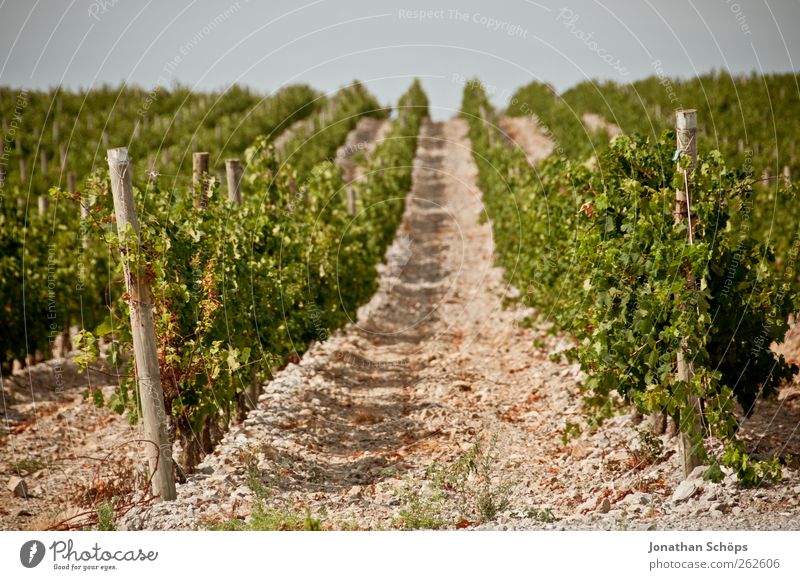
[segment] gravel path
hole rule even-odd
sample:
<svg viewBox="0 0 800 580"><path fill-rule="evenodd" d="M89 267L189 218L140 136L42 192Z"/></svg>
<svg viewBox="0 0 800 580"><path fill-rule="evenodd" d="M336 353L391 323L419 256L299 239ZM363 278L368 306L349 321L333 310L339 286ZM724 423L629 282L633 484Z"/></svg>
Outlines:
<svg viewBox="0 0 800 580"><path fill-rule="evenodd" d="M529 163L533 164L551 155L555 148L553 142L538 129L535 119L529 116L520 117L502 117L499 121L500 128L504 131L508 142L511 146L520 146L525 152Z"/></svg>
<svg viewBox="0 0 800 580"><path fill-rule="evenodd" d="M585 112L582 116L582 121L592 134L603 130L607 133L609 140L623 133L619 126L614 123L610 122L603 116L597 113Z"/></svg>

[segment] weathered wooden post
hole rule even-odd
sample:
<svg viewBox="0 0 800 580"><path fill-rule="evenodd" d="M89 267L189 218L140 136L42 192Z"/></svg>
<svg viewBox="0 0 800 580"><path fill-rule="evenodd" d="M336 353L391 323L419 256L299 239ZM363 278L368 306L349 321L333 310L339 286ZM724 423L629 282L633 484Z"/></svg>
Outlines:
<svg viewBox="0 0 800 580"><path fill-rule="evenodd" d="M790 186L792 182L791 177L791 170L789 166L788 165L783 167L783 175L784 181L786 186Z"/></svg>
<svg viewBox="0 0 800 580"><path fill-rule="evenodd" d="M209 178L208 174L209 162L209 152L195 152L193 155L193 182L194 206L199 208L206 207L208 200L208 195Z"/></svg>
<svg viewBox="0 0 800 580"><path fill-rule="evenodd" d="M20 178L22 183L25 184L28 180L27 170L27 166L25 157L20 157L19 161L20 173Z"/></svg>
<svg viewBox="0 0 800 580"><path fill-rule="evenodd" d="M350 216L356 216L356 193L354 187L351 186L347 188L347 198L348 212Z"/></svg>
<svg viewBox="0 0 800 580"><path fill-rule="evenodd" d="M691 212L691 198L689 186L689 174L697 163L697 115L694 109L676 111L676 137L678 154L678 171L683 173L684 187L675 190L675 225L687 222L688 242L691 246L694 241L694 223ZM702 446L702 407L700 397L689 395L685 412L680 415L680 447L685 478L701 463L704 453ZM693 364L684 339L677 355L677 379L682 382L690 383L693 376ZM690 290L695 288L695 276L691 271L686 273L686 284ZM681 157L688 157L689 161L688 167L681 163ZM681 309L687 309L694 306L682 304Z"/></svg>
<svg viewBox="0 0 800 580"><path fill-rule="evenodd" d="M229 159L225 161L226 171L226 176L228 191L228 198L240 206L242 202L241 183L243 171L241 163L239 159ZM250 376L250 383L243 394L241 394L239 400L239 417L242 421L246 415L247 410L256 408L261 386L254 366Z"/></svg>
<svg viewBox="0 0 800 580"><path fill-rule="evenodd" d="M50 200L48 195L38 195L38 210L40 215L45 215L49 208ZM48 172L48 160L46 151L42 150L40 157L42 177L46 176Z"/></svg>
<svg viewBox="0 0 800 580"><path fill-rule="evenodd" d="M152 480L153 493L163 500L172 500L176 499L171 446L167 430L167 420L161 383L153 315L153 298L146 277L142 275L137 264L128 261L130 244L136 245L135 252L140 244L140 229L133 194L130 165L127 148L108 149L108 159L115 212L127 289L129 296L131 329L133 338L136 377L146 440L153 442L146 448Z"/></svg>
<svg viewBox="0 0 800 580"><path fill-rule="evenodd" d="M77 190L75 174L72 172L68 172L66 177L67 181L67 188L70 193L75 193Z"/></svg>
<svg viewBox="0 0 800 580"><path fill-rule="evenodd" d="M241 185L242 173L243 173L241 164L239 159L229 159L225 161L226 171L226 175L228 191L228 198L238 204L242 204Z"/></svg>
<svg viewBox="0 0 800 580"><path fill-rule="evenodd" d="M50 200L48 195L38 195L38 211L40 215L45 215L49 209L50 204Z"/></svg>

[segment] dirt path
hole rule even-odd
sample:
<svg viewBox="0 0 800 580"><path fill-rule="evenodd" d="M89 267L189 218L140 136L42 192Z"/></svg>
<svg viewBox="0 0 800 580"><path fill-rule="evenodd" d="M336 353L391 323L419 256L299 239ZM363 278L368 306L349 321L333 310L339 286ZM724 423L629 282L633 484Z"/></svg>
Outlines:
<svg viewBox="0 0 800 580"><path fill-rule="evenodd" d="M286 369L265 389L261 408L252 413L241 432L231 432L219 450L202 466L210 473L180 488L179 498L187 507L159 506L130 520L133 527L182 527L246 516L254 496L247 484L247 464L255 465L274 505L287 509L323 513L330 526L391 527L402 521L404 497L433 482L432 468L452 465L477 443L488 462L490 449L504 463L522 464L521 449L506 453L504 429L525 412L533 377L543 372L532 368L530 355L533 332L519 328L520 312L502 310L501 301L505 291L501 272L493 266L491 227L478 221L483 211L464 121L456 120L426 126L420 141L413 187L397 238L390 249L377 296L359 312L358 322L307 353L300 364ZM454 523L459 515L473 524L481 514L459 511L445 501L442 518ZM574 372L564 368L565 381Z"/></svg>
<svg viewBox="0 0 800 580"><path fill-rule="evenodd" d="M555 148L554 144L541 130L534 119L529 116L521 117L502 117L499 122L501 129L505 132L510 144L521 147L526 154L529 163L533 164L551 155Z"/></svg>
<svg viewBox="0 0 800 580"><path fill-rule="evenodd" d="M382 142L391 128L392 122L388 119L378 119L371 117L362 117L354 129L349 133L345 142L336 152L336 163L340 166L344 182L349 183L358 179L364 174L364 159L371 156L378 144Z"/></svg>
<svg viewBox="0 0 800 580"><path fill-rule="evenodd" d="M582 120L584 124L592 133L603 130L607 133L609 140L623 133L621 129L615 124L609 121L604 117L596 113L587 112L582 114Z"/></svg>

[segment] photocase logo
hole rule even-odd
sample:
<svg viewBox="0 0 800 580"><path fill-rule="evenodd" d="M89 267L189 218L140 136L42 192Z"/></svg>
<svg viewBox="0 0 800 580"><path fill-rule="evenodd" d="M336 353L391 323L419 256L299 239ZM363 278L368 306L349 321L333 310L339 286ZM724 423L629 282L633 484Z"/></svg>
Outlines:
<svg viewBox="0 0 800 580"><path fill-rule="evenodd" d="M23 566L27 568L33 568L40 564L45 555L45 547L43 543L37 540L30 540L23 544L20 550L20 560Z"/></svg>

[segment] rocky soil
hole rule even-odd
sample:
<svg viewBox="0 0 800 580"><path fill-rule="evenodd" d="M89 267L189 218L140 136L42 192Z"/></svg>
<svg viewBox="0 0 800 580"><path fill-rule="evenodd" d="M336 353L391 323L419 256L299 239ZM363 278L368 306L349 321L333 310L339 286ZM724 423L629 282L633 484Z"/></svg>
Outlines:
<svg viewBox="0 0 800 580"><path fill-rule="evenodd" d="M137 470L141 468L141 428L129 424L128 418L112 412L107 407L97 407L87 395L95 392L107 398L113 391L116 381L112 367L99 372L79 374L73 362L63 359L54 360L30 366L2 379L3 418L0 435L0 529L45 529L79 524L93 518L95 504L132 490L135 483L144 483L144 475Z"/></svg>
<svg viewBox="0 0 800 580"><path fill-rule="evenodd" d="M257 406L242 424L233 426L216 449L178 489L178 501L131 507L117 525L127 529L192 529L252 527L346 529L446 528L491 529L800 529L800 480L792 457L800 454L798 388L788 386L775 401L761 401L741 431L754 452L768 456L777 450L787 461L783 481L757 489L741 489L731 473L718 485L694 476L682 482L674 437L649 435L644 422L622 411L599 428L589 426L581 410L581 372L557 356L569 345L568 339L549 333L546 324L530 323L533 312L519 307L494 262L491 226L485 219L464 120L456 119L427 124L420 139L413 183L402 225L382 267L379 291L350 324L279 372L263 389ZM72 456L51 448L60 424L53 411L19 433L6 436L0 459L4 477L15 473L10 464L32 445L43 458ZM80 429L92 422L98 435L84 436L81 445L97 445L107 454L119 439L102 440L103 433L127 439L132 433L114 417L85 403L68 402L80 391L67 389L68 422ZM2 506L30 505L33 516L3 517L3 527L37 527L37 514L58 496L42 489L40 505L4 493ZM43 468L39 479L55 482L61 463ZM525 142L546 146L546 138L539 133Z"/></svg>

